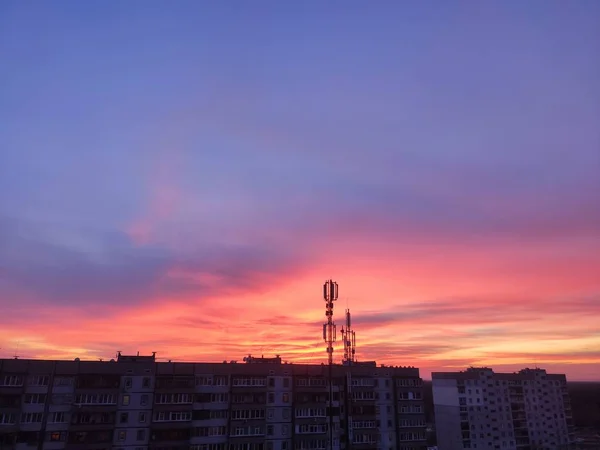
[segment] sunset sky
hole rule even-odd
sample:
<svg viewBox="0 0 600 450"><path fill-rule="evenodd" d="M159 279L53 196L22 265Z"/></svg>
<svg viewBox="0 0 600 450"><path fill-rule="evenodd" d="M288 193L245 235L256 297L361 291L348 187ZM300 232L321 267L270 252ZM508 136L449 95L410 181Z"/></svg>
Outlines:
<svg viewBox="0 0 600 450"><path fill-rule="evenodd" d="M340 284L334 317L340 329L348 306L353 313L359 359L419 367L426 378L433 372L484 364L503 371L537 365L581 381L600 378L600 2L593 0L376 2L354 1L107 1L0 1L0 357L111 359L116 351L149 353L179 361L241 360L247 354L281 355L287 362L325 362L323 282L330 277Z"/></svg>

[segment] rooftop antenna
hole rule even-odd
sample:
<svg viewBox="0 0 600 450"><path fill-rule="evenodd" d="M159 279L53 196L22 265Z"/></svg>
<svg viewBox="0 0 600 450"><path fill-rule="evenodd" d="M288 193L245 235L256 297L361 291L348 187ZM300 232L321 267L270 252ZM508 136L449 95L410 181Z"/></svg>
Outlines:
<svg viewBox="0 0 600 450"><path fill-rule="evenodd" d="M355 356L356 350L356 342L355 331L352 330L351 325L351 317L350 310L346 308L346 329L342 328L341 330L343 343L344 343L344 356L343 360L344 364L348 365L352 365L356 360Z"/></svg>
<svg viewBox="0 0 600 450"><path fill-rule="evenodd" d="M14 355L14 358L15 360L19 358L18 351L20 345L20 341L18 341L16 347Z"/></svg>
<svg viewBox="0 0 600 450"><path fill-rule="evenodd" d="M330 366L333 364L333 346L336 339L336 326L333 320L333 315L334 303L338 298L338 284L331 280L325 282L323 289L323 295L326 305L325 314L327 318L327 323L323 324L323 339L327 344L328 362Z"/></svg>
<svg viewBox="0 0 600 450"><path fill-rule="evenodd" d="M329 414L329 432L330 450L333 450L333 399L332 378L332 374L334 343L336 340L336 327L333 320L333 313L334 303L338 298L338 284L331 279L326 281L323 287L323 297L326 304L325 314L328 322L323 325L323 340L327 343L327 347L329 370L329 399L330 403Z"/></svg>

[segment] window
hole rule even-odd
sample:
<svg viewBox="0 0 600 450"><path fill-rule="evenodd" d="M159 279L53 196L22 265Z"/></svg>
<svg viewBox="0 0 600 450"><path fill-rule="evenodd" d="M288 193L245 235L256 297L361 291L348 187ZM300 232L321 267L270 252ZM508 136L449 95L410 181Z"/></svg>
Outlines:
<svg viewBox="0 0 600 450"><path fill-rule="evenodd" d="M40 413L23 413L21 416L21 423L41 423L42 421L43 413L39 412Z"/></svg>
<svg viewBox="0 0 600 450"><path fill-rule="evenodd" d="M126 430L120 430L118 434L118 439L119 441L123 441L126 440Z"/></svg>
<svg viewBox="0 0 600 450"><path fill-rule="evenodd" d="M284 436L287 436L289 432L289 428L288 425L283 425L282 428L282 433L280 433Z"/></svg>
<svg viewBox="0 0 600 450"><path fill-rule="evenodd" d="M231 419L234 420L263 419L264 419L265 415L265 411L262 409L243 409L239 410L235 410L231 411Z"/></svg>
<svg viewBox="0 0 600 450"><path fill-rule="evenodd" d="M297 378L296 381L296 386L300 386L323 387L326 386L326 382L325 378Z"/></svg>
<svg viewBox="0 0 600 450"><path fill-rule="evenodd" d="M77 394L76 397L75 403L80 404L115 404L115 396L112 394Z"/></svg>
<svg viewBox="0 0 600 450"><path fill-rule="evenodd" d="M267 382L266 378L262 377L242 377L238 378L233 378L233 386L243 386L262 387L266 386Z"/></svg>
<svg viewBox="0 0 600 450"><path fill-rule="evenodd" d="M35 375L30 378L30 383L28 383L32 386L48 386L49 382L49 376L47 375Z"/></svg>
<svg viewBox="0 0 600 450"><path fill-rule="evenodd" d="M269 393L268 396L268 403L273 403L275 402L275 398L274 393Z"/></svg>
<svg viewBox="0 0 600 450"><path fill-rule="evenodd" d="M234 436L257 436L262 435L264 434L260 426L253 427L249 426L245 426L243 427L237 427L233 429L231 435Z"/></svg>
<svg viewBox="0 0 600 450"><path fill-rule="evenodd" d="M273 419L274 415L274 410L272 409L268 409L267 412L267 418L269 419Z"/></svg>
<svg viewBox="0 0 600 450"><path fill-rule="evenodd" d="M375 398L375 393L372 391L355 391L353 392L352 393L352 399L356 401L367 400L374 400Z"/></svg>
<svg viewBox="0 0 600 450"><path fill-rule="evenodd" d="M286 389L287 388L290 386L290 379L288 378L284 378L283 381L283 385Z"/></svg>
<svg viewBox="0 0 600 450"><path fill-rule="evenodd" d="M71 377L60 377L60 376L54 378L54 385L59 386L69 386L73 384L73 378Z"/></svg>
<svg viewBox="0 0 600 450"><path fill-rule="evenodd" d="M138 430L137 433L136 439L139 441L143 441L145 438L145 430L141 429L142 430Z"/></svg>
<svg viewBox="0 0 600 450"><path fill-rule="evenodd" d="M274 432L274 428L273 425L267 425L267 435L269 436L273 436Z"/></svg>
<svg viewBox="0 0 600 450"><path fill-rule="evenodd" d="M16 415L12 413L0 413L0 425L6 425L15 424L16 420Z"/></svg>
<svg viewBox="0 0 600 450"><path fill-rule="evenodd" d="M228 417L229 411L227 410L211 410L209 414L209 418L212 419L227 419L229 416Z"/></svg>
<svg viewBox="0 0 600 450"><path fill-rule="evenodd" d="M282 399L284 403L289 403L289 394L287 393L283 393Z"/></svg>
<svg viewBox="0 0 600 450"><path fill-rule="evenodd" d="M186 404L193 403L193 395L186 393L180 393L178 394L157 394L155 398L156 403L161 404ZM218 395L217 393L212 395Z"/></svg>
<svg viewBox="0 0 600 450"><path fill-rule="evenodd" d="M22 386L23 384L23 376L19 375L6 375L2 378L0 378L0 386Z"/></svg>
<svg viewBox="0 0 600 450"><path fill-rule="evenodd" d="M150 388L150 377L145 377L143 378L143 382L142 384L143 388Z"/></svg>
<svg viewBox="0 0 600 450"><path fill-rule="evenodd" d="M148 395L146 394L142 394L140 398L140 405L142 406L146 406L148 403Z"/></svg>
<svg viewBox="0 0 600 450"><path fill-rule="evenodd" d="M297 418L303 418L310 417L308 418L319 417L326 417L325 410L325 408L297 408L295 414Z"/></svg>
<svg viewBox="0 0 600 450"><path fill-rule="evenodd" d="M275 387L275 378L270 377L269 380L269 387Z"/></svg>
<svg viewBox="0 0 600 450"><path fill-rule="evenodd" d="M154 414L154 421L157 422L180 421L187 421L191 420L192 416L191 412L169 412L161 411Z"/></svg>
<svg viewBox="0 0 600 450"><path fill-rule="evenodd" d="M130 377L126 377L125 380L125 387L127 388L131 388L132 386L132 379Z"/></svg>
<svg viewBox="0 0 600 450"><path fill-rule="evenodd" d="M213 426L211 427L197 427L192 429L192 437L201 437L222 436L226 435L226 426ZM219 444L200 444L200 450L208 450L219 449ZM201 445L208 445L208 447L202 448ZM217 447L211 447L211 445L215 446Z"/></svg>
<svg viewBox="0 0 600 450"><path fill-rule="evenodd" d="M287 442L285 441L284 440L281 444L281 450L287 450Z"/></svg>
<svg viewBox="0 0 600 450"><path fill-rule="evenodd" d="M26 394L24 399L24 403L29 404L42 404L46 402L46 394Z"/></svg>
<svg viewBox="0 0 600 450"><path fill-rule="evenodd" d="M128 395L123 395L122 401L122 405L126 406L129 405L130 401L130 396Z"/></svg>
<svg viewBox="0 0 600 450"><path fill-rule="evenodd" d="M290 410L289 408L285 408L284 410L283 408L283 419L288 420L290 419L291 413L290 415Z"/></svg>
<svg viewBox="0 0 600 450"><path fill-rule="evenodd" d="M352 422L352 428L355 429L375 428L377 426L376 425L375 421L354 420Z"/></svg>
<svg viewBox="0 0 600 450"><path fill-rule="evenodd" d="M306 434L323 433L327 432L328 427L327 424L305 424L303 425L299 425L297 429L299 434Z"/></svg>
<svg viewBox="0 0 600 450"><path fill-rule="evenodd" d="M122 424L126 424L128 421L128 413L126 412L120 414L120 423Z"/></svg>
<svg viewBox="0 0 600 450"><path fill-rule="evenodd" d="M64 423L66 422L65 417L65 413L63 412L54 412L49 414L49 422L54 423Z"/></svg>
<svg viewBox="0 0 600 450"><path fill-rule="evenodd" d="M52 442L56 442L65 441L67 433L65 432L56 431L54 432L49 433L48 440Z"/></svg>
<svg viewBox="0 0 600 450"><path fill-rule="evenodd" d="M139 422L141 423L145 423L146 421L146 413L144 412L140 412L139 415Z"/></svg>
<svg viewBox="0 0 600 450"><path fill-rule="evenodd" d="M375 383L374 384L374 379L370 378L352 378L352 383L351 381L352 386L358 386L373 387Z"/></svg>
<svg viewBox="0 0 600 450"><path fill-rule="evenodd" d="M228 380L227 376L215 376L213 379L213 384L216 386L227 386L228 384Z"/></svg>

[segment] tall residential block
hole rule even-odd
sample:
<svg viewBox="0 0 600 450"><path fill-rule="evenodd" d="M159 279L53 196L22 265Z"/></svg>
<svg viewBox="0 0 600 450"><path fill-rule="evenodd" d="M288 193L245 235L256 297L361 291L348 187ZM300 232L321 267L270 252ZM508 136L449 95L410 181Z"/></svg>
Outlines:
<svg viewBox="0 0 600 450"><path fill-rule="evenodd" d="M195 363L157 362L154 356L119 356L116 361L88 361L0 360L0 449L144 450L327 450L332 440L334 450L425 450L425 415L421 380L417 367L378 367L374 364L334 365L332 369L333 384L329 385L329 367L325 365L284 364L280 358L244 358L245 363ZM330 413L333 417L333 434L329 434Z"/></svg>
<svg viewBox="0 0 600 450"><path fill-rule="evenodd" d="M490 450L555 450L567 447L572 440L572 416L565 375L549 374L543 369L525 369L515 373L495 373L490 368L470 368L463 372L432 373L432 378L436 428L439 450L481 449Z"/></svg>

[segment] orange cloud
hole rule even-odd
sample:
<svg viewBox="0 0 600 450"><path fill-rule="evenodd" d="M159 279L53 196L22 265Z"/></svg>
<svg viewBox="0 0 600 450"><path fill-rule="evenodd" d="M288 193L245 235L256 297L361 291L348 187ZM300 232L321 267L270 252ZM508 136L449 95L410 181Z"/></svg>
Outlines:
<svg viewBox="0 0 600 450"><path fill-rule="evenodd" d="M329 277L339 282L341 296L335 307L335 320L341 329L345 307L352 309L360 359L421 367L425 376L436 370L454 370L470 365L486 364L505 371L534 365L565 371L571 379L590 379L600 374L600 344L597 318L600 314L600 258L594 247L567 240L505 242L501 239L457 241L451 236L412 232L405 238L383 234L364 235L351 228L340 228L334 239L313 230L296 235L277 233L277 252L261 243L261 251L251 247L204 248L200 260L166 257L148 279L164 288L146 290L138 301L91 302L82 297L79 307L55 304L27 309L27 314L15 310L11 320L4 319L0 334L0 346L6 357L18 346L21 357L90 358L110 358L117 351L157 351L160 358L209 361L240 360L247 353L281 354L287 361L320 362L327 360L320 332L325 319L320 286ZM24 306L37 300L20 297ZM338 344L335 355L339 362L342 352ZM270 234L267 228L260 233L261 239Z"/></svg>
<svg viewBox="0 0 600 450"><path fill-rule="evenodd" d="M326 357L321 337L321 324L325 321L320 286L324 280L320 273L331 275L340 281L341 297L335 307L338 329L343 323L343 312L347 303L352 309L357 336L359 358L389 364L406 364L421 367L425 375L434 370L452 369L474 364L508 367L538 366L564 368L572 379L589 378L591 367L600 368L600 343L596 318L600 313L598 296L572 297L567 277L561 279L566 287L563 294L555 288L561 283L553 283L554 299L548 298L541 274L523 278L529 281L517 296L518 289L497 290L501 284L507 285L514 273L491 274L479 267L465 265L470 258L458 259L458 267L448 267L449 273L432 271L435 264L409 268L402 263L394 265L382 254L382 262L373 264L369 273L364 270L365 263L353 268L348 257L335 274L331 274L331 265L325 264L297 277L290 273L273 285L255 285L250 289L204 298L196 303L193 299L157 298L146 304L134 306L123 305L96 317L68 308L48 308L2 329L0 337L6 349L19 343L20 355L31 357L60 357L109 358L116 351L158 351L159 357L177 360L239 360L247 353L281 354L286 360L300 362L322 362ZM423 271L430 274L431 286L423 288ZM492 296L485 294L491 287L498 292ZM341 358L341 348L337 346L336 359ZM480 275L469 282L474 271ZM454 280L450 287L443 280ZM395 278L392 273L404 274Z"/></svg>

